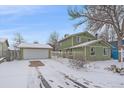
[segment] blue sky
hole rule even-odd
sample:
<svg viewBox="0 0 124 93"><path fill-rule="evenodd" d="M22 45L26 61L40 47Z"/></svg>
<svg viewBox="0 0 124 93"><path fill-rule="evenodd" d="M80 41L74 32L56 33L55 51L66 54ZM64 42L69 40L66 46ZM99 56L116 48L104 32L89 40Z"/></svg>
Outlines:
<svg viewBox="0 0 124 93"><path fill-rule="evenodd" d="M65 34L70 34L79 32L82 30L76 29L78 30L74 30L73 24L76 22L69 19L71 18L68 15L68 14L67 10L69 6L42 6L44 5L39 6L35 5L36 6L0 6L0 37L8 38L10 44L13 43L14 35L14 34L18 32L22 35L26 42L30 42L31 43L35 41L37 41L41 43L47 43L50 33L54 31L58 32L60 36L60 38Z"/></svg>

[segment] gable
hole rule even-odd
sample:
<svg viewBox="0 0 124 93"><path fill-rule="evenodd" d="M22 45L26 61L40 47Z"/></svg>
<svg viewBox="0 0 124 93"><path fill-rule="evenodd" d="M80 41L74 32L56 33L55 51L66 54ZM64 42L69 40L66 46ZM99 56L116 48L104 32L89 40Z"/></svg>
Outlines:
<svg viewBox="0 0 124 93"><path fill-rule="evenodd" d="M83 32L85 33L75 34L77 35L73 36L73 41L74 43L73 44L74 46L79 44L83 43L97 39L94 37L94 36L87 32ZM80 38L80 42L77 42L77 38Z"/></svg>
<svg viewBox="0 0 124 93"><path fill-rule="evenodd" d="M68 39L69 38L77 36L82 36L91 38L96 39L94 36L87 31L83 32L81 32L79 33L73 34L59 41L60 42L62 42Z"/></svg>
<svg viewBox="0 0 124 93"><path fill-rule="evenodd" d="M72 37L67 38L69 39L63 41L59 43L59 48L62 49L67 48L71 46L72 46Z"/></svg>
<svg viewBox="0 0 124 93"><path fill-rule="evenodd" d="M73 34L59 41L59 49L63 49L71 47L76 45L90 41L97 39L96 38L88 32L79 32L81 33Z"/></svg>

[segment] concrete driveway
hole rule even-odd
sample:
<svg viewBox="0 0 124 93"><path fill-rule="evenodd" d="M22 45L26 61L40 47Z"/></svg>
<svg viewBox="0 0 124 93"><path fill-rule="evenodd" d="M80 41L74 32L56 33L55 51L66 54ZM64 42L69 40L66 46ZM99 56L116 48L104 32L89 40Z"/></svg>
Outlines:
<svg viewBox="0 0 124 93"><path fill-rule="evenodd" d="M72 79L68 77L63 73L62 73L62 69L64 69L63 71L68 71L69 69L60 63L51 59L45 59L47 60L41 59L43 60L39 60L38 64L35 64L35 62L31 63L30 62L32 61L27 60L23 61L19 61L5 62L1 64L0 65L0 88L52 88L50 87L57 88L71 87L70 88L76 87L74 88L87 87L80 84ZM42 64L39 63L41 62Z"/></svg>

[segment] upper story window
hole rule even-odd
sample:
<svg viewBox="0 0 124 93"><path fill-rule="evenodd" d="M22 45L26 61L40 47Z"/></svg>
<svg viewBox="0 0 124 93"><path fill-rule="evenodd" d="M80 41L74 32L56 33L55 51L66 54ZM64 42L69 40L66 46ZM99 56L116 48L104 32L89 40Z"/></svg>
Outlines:
<svg viewBox="0 0 124 93"><path fill-rule="evenodd" d="M91 47L90 53L91 55L95 55L95 48L93 47Z"/></svg>
<svg viewBox="0 0 124 93"><path fill-rule="evenodd" d="M81 37L77 36L76 38L76 42L79 43L81 43Z"/></svg>
<svg viewBox="0 0 124 93"><path fill-rule="evenodd" d="M108 55L108 48L104 48L104 55Z"/></svg>

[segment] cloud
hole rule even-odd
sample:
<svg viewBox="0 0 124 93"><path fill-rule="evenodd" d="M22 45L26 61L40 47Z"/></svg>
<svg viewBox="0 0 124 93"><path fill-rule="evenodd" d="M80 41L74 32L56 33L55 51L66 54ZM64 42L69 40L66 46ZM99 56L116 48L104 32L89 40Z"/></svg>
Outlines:
<svg viewBox="0 0 124 93"><path fill-rule="evenodd" d="M37 12L37 10L42 9L41 6L29 6L19 5L20 6L11 5L5 6L7 5L3 6L0 6L0 15L16 15L14 14L19 15L26 15L31 14ZM42 10L42 13L44 13L46 12Z"/></svg>
<svg viewBox="0 0 124 93"><path fill-rule="evenodd" d="M0 8L0 23L11 22L12 22L12 23L17 21L20 17L27 16L35 15L35 14L39 13L40 14L44 14L48 13L45 8L47 7L43 6L45 7L41 6L43 7L36 5L38 6L34 5L26 5L28 6L24 5L17 5L19 6L15 5L1 5Z"/></svg>

